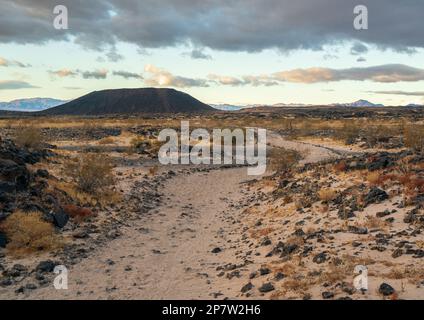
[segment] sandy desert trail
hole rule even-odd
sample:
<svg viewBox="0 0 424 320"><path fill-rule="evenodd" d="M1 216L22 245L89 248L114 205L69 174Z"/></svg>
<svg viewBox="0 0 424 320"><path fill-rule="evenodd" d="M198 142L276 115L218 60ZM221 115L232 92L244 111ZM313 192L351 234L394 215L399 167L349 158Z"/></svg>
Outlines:
<svg viewBox="0 0 424 320"><path fill-rule="evenodd" d="M251 202L252 193L246 187L245 183L258 177L247 175L247 168L231 168L186 174L179 174L164 183L164 187L160 192L165 196L161 206L127 225L121 229L122 236L112 241L69 270L69 290L56 290L51 286L40 289L28 296L20 296L20 298L43 299L212 299L235 298L240 295L240 289L246 281L236 277L230 280L219 275L217 268L230 264L242 265L243 261L238 253L246 249L240 236L242 232L240 220L244 204ZM268 140L271 145L304 151L307 155L303 162L313 162L338 156L327 149L309 145L286 141L276 134L270 134ZM213 253L215 248L219 248L221 252Z"/></svg>

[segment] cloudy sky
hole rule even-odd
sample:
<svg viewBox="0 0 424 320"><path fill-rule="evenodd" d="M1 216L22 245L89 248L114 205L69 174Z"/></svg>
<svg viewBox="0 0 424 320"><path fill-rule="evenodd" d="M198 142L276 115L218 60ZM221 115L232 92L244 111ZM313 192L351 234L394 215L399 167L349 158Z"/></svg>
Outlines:
<svg viewBox="0 0 424 320"><path fill-rule="evenodd" d="M228 103L239 104L262 103L320 103L349 102L362 98L373 102L394 105L409 103L424 103L424 0L231 0L60 0L0 0L0 101L32 97L75 98L91 91L109 88L172 87L189 93L207 103ZM367 5L369 16L369 30L357 30L353 27L354 7L360 4ZM59 3L68 7L69 30L55 30L53 9Z"/></svg>

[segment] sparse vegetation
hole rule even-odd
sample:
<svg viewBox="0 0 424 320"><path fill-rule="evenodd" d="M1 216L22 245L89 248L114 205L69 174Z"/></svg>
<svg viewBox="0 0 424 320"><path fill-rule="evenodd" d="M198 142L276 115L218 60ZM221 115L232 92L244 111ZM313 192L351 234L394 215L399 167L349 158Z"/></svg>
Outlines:
<svg viewBox="0 0 424 320"><path fill-rule="evenodd" d="M42 133L40 128L33 126L25 126L27 127L22 127L17 130L15 140L17 145L24 147L33 149L37 149L41 147L43 140L43 138Z"/></svg>
<svg viewBox="0 0 424 320"><path fill-rule="evenodd" d="M44 221L40 212L27 212L17 211L6 219L5 221L1 223L0 228L3 232L5 232L9 241L6 248L13 254L19 255L28 252L35 252L55 249L61 246L61 241L55 231L54 227L51 223Z"/></svg>
<svg viewBox="0 0 424 320"><path fill-rule="evenodd" d="M420 153L424 152L424 125L410 124L409 125L405 125L404 130L404 142L406 147L410 148L415 151Z"/></svg>
<svg viewBox="0 0 424 320"><path fill-rule="evenodd" d="M321 189L318 193L320 200L326 203L327 203L333 200L337 197L337 191L331 188L323 188L325 189Z"/></svg>
<svg viewBox="0 0 424 320"><path fill-rule="evenodd" d="M116 140L112 137L106 137L104 138L100 140L99 139L99 144L104 145L113 144L115 141Z"/></svg>
<svg viewBox="0 0 424 320"><path fill-rule="evenodd" d="M302 156L297 152L292 150L288 150L283 148L274 148L269 152L268 158L270 169L277 172L281 172L288 171L297 165Z"/></svg>
<svg viewBox="0 0 424 320"><path fill-rule="evenodd" d="M90 194L98 194L114 184L113 163L107 156L95 154L85 154L68 162L67 162L64 167L66 175L73 179L78 189L79 189Z"/></svg>

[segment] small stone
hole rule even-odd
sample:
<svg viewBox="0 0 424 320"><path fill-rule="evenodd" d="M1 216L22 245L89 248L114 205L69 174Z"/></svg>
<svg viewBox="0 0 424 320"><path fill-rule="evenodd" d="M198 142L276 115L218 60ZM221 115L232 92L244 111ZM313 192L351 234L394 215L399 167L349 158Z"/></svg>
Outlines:
<svg viewBox="0 0 424 320"><path fill-rule="evenodd" d="M49 272L53 272L54 269L57 264L54 262L50 260L45 260L47 261L42 261L37 265L36 270L36 271L40 273Z"/></svg>
<svg viewBox="0 0 424 320"><path fill-rule="evenodd" d="M382 283L379 288L379 293L383 295L384 296L389 296L395 293L395 289L393 287L386 283Z"/></svg>
<svg viewBox="0 0 424 320"><path fill-rule="evenodd" d="M269 268L264 267L260 269L259 268L259 272L261 276L269 274L271 271Z"/></svg>
<svg viewBox="0 0 424 320"><path fill-rule="evenodd" d="M275 276L274 279L277 281L279 281L285 278L285 276L282 272L278 272Z"/></svg>
<svg viewBox="0 0 424 320"><path fill-rule="evenodd" d="M323 299L330 299L334 298L334 293L326 291L327 292L322 292L322 295Z"/></svg>
<svg viewBox="0 0 424 320"><path fill-rule="evenodd" d="M248 292L249 291L254 287L252 283L248 282L250 283L248 283L241 288L241 292L244 293Z"/></svg>
<svg viewBox="0 0 424 320"><path fill-rule="evenodd" d="M269 283L264 283L259 289L260 292L265 293L272 291L275 289L273 285L271 284L273 283L267 282Z"/></svg>
<svg viewBox="0 0 424 320"><path fill-rule="evenodd" d="M318 254L313 258L313 262L319 264L323 263L327 260L327 256L325 252L323 252Z"/></svg>
<svg viewBox="0 0 424 320"><path fill-rule="evenodd" d="M218 253L219 253L223 250L221 248L217 247L215 248L211 251L211 252L215 254Z"/></svg>
<svg viewBox="0 0 424 320"><path fill-rule="evenodd" d="M394 251L393 250L392 256L393 258L397 258L403 255L403 250L399 248L397 249Z"/></svg>
<svg viewBox="0 0 424 320"><path fill-rule="evenodd" d="M26 289L30 290L34 290L38 288L37 287L35 284L30 283L26 285L25 288Z"/></svg>

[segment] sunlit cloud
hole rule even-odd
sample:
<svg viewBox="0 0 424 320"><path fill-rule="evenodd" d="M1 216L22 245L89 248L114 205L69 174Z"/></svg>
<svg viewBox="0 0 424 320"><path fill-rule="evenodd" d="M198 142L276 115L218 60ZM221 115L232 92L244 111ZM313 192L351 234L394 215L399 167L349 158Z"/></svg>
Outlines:
<svg viewBox="0 0 424 320"><path fill-rule="evenodd" d="M26 68L31 66L29 64L25 64L21 62L14 60L9 60L2 57L0 57L0 66L5 67L17 67Z"/></svg>
<svg viewBox="0 0 424 320"><path fill-rule="evenodd" d="M167 86L180 88L193 87L209 87L207 79L196 79L173 75L173 74L163 69L161 69L153 65L149 64L145 66L145 70L150 76L145 80L145 84L151 86L158 86L165 87Z"/></svg>

